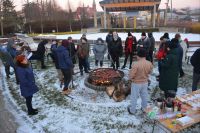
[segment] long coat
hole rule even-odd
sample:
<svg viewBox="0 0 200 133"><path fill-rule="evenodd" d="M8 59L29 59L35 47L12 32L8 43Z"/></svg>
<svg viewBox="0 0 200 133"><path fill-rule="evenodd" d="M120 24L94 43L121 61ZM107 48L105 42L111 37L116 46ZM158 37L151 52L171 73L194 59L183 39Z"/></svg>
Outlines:
<svg viewBox="0 0 200 133"><path fill-rule="evenodd" d="M183 51L183 55L182 62L185 62L186 60L186 56L187 48L187 44L182 40L181 39L180 46L182 47Z"/></svg>
<svg viewBox="0 0 200 133"><path fill-rule="evenodd" d="M132 40L133 44L132 42L132 48L131 53L134 53L136 50L137 40L135 36L132 36L132 38L128 38L127 36L125 43L125 53L126 55L129 54L130 50L129 52L128 45L128 41L131 40Z"/></svg>
<svg viewBox="0 0 200 133"><path fill-rule="evenodd" d="M93 48L93 52L95 56L95 60L102 61L104 58L104 56L106 52L107 48L105 44L95 44Z"/></svg>
<svg viewBox="0 0 200 133"><path fill-rule="evenodd" d="M69 57L69 53L67 49L63 46L62 45L60 46L56 49L56 53L58 60L58 64L60 69L69 69L73 68L73 64L71 58Z"/></svg>
<svg viewBox="0 0 200 133"><path fill-rule="evenodd" d="M160 76L159 85L160 89L164 91L173 90L177 91L178 81L179 69L178 64L178 60L177 49L171 49L168 53L164 60L161 61L161 65L162 69L161 68Z"/></svg>
<svg viewBox="0 0 200 133"><path fill-rule="evenodd" d="M149 53L150 48L151 44L150 40L147 36L145 39L141 39L143 38L139 39L138 43L139 45L140 46L141 46L142 44L143 48L145 48L147 53ZM140 48L140 47L138 47L138 51Z"/></svg>
<svg viewBox="0 0 200 133"><path fill-rule="evenodd" d="M108 49L108 50L110 53L109 54L113 57L121 57L123 52L122 42L120 37L118 37L117 41L114 41L114 38L113 40Z"/></svg>
<svg viewBox="0 0 200 133"><path fill-rule="evenodd" d="M38 91L38 88L35 83L35 80L32 68L30 67L25 67L17 66L16 72L17 72L18 77L20 85L21 95L25 97L31 96Z"/></svg>

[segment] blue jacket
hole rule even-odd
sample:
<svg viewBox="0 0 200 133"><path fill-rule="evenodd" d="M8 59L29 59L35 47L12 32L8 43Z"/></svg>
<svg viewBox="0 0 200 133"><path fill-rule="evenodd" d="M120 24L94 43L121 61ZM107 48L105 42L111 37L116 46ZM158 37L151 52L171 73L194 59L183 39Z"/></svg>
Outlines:
<svg viewBox="0 0 200 133"><path fill-rule="evenodd" d="M25 97L31 96L38 91L38 88L35 83L35 80L32 68L30 67L23 67L17 66L16 71L19 79L20 85L21 95Z"/></svg>
<svg viewBox="0 0 200 133"><path fill-rule="evenodd" d="M14 64L13 59L9 53L8 53L6 48L0 47L0 58L2 61L4 65L13 67L13 69L15 65Z"/></svg>
<svg viewBox="0 0 200 133"><path fill-rule="evenodd" d="M178 61L179 69L182 68L182 63L183 53L183 49L179 43L176 45L179 46L175 49L177 49L178 57Z"/></svg>
<svg viewBox="0 0 200 133"><path fill-rule="evenodd" d="M71 58L69 57L69 53L67 49L63 46L59 46L56 50L56 54L58 59L58 64L60 69L69 69L73 68L73 64Z"/></svg>

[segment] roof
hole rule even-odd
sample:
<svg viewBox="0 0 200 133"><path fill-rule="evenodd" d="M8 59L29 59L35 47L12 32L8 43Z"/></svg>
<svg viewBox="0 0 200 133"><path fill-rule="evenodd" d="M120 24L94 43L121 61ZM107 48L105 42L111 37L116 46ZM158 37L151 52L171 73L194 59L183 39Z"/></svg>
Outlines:
<svg viewBox="0 0 200 133"><path fill-rule="evenodd" d="M138 11L153 10L154 5L156 4L156 10L158 10L159 5L161 1L162 0L104 0L99 2L102 8L106 7L106 11L110 12L125 11Z"/></svg>

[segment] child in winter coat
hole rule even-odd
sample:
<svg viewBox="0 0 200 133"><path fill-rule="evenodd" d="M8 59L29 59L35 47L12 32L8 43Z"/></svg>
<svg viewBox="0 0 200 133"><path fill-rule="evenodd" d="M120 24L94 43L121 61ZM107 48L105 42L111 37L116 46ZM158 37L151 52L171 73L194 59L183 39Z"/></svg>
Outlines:
<svg viewBox="0 0 200 133"><path fill-rule="evenodd" d="M103 38L98 38L96 42L96 43L93 48L93 52L95 56L95 65L98 66L98 62L100 62L100 66L102 67L103 65L103 61L105 53L106 53L107 47L104 43L105 42L101 39Z"/></svg>
<svg viewBox="0 0 200 133"><path fill-rule="evenodd" d="M146 109L147 105L148 91L147 92L148 82L148 77L151 72L153 68L153 66L151 62L146 60L146 54L147 54L145 49L143 48L142 48L138 51L137 55L138 60L133 66L129 73L129 78L132 82L131 87L131 105L132 106L128 107L128 112L131 114L135 114L136 111L137 99L140 94L142 101L142 110L144 111Z"/></svg>
<svg viewBox="0 0 200 133"><path fill-rule="evenodd" d="M33 94L37 92L38 90L38 88L35 83L35 80L32 68L29 65L28 61L25 56L26 55L18 55L16 58L16 71L19 79L21 94L24 98L25 96L26 101L26 105L28 110L28 115L36 115L38 112L38 110L33 108L32 105L32 100Z"/></svg>

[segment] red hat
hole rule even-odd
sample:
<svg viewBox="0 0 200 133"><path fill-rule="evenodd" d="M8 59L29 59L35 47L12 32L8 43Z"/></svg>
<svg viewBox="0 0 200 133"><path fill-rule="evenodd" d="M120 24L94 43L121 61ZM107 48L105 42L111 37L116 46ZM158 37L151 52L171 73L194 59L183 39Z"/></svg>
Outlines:
<svg viewBox="0 0 200 133"><path fill-rule="evenodd" d="M183 40L186 42L188 42L188 39L186 38Z"/></svg>
<svg viewBox="0 0 200 133"><path fill-rule="evenodd" d="M25 55L19 55L16 57L16 61L20 63L26 58Z"/></svg>

